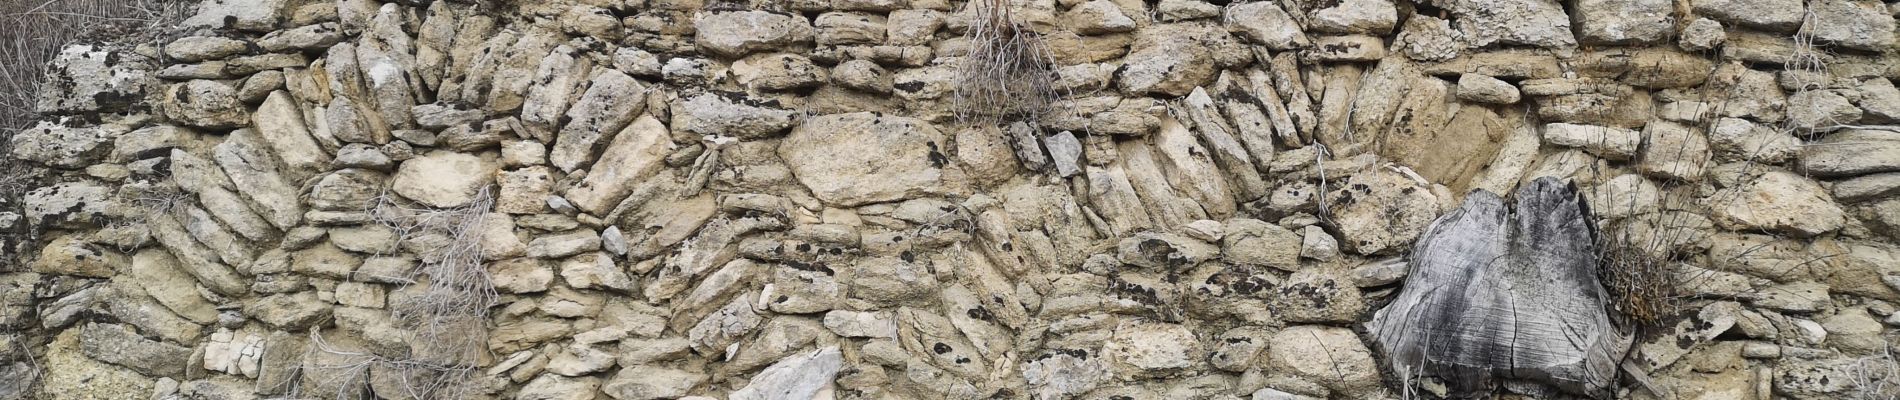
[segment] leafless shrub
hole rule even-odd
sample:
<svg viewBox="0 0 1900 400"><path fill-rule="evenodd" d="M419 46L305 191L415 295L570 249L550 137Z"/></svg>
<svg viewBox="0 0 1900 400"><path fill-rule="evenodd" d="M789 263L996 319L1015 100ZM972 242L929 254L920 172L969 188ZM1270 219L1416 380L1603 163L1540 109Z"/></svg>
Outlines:
<svg viewBox="0 0 1900 400"><path fill-rule="evenodd" d="M972 20L965 34L970 49L960 63L954 91L953 106L956 117L960 122L991 124L1007 121L1037 121L1059 97L1053 83L1055 78L1052 55L1039 34L1014 18L1006 0L975 0L968 3Z"/></svg>
<svg viewBox="0 0 1900 400"><path fill-rule="evenodd" d="M1613 316L1620 318L1627 326L1652 327L1668 321L1679 314L1682 308L1682 298L1678 293L1681 287L1680 276L1670 261L1640 247L1614 237L1606 241L1599 263L1599 278L1610 298L1608 302Z"/></svg>
<svg viewBox="0 0 1900 400"><path fill-rule="evenodd" d="M368 210L375 221L396 231L403 241L424 235L439 235L448 239L446 244L423 257L423 263L406 277L407 285L421 285L418 294L391 298L390 313L399 326L407 330L409 350L405 358L388 358L365 352L349 351L330 345L314 334L310 351L324 352L323 358L348 361L316 367L340 369L341 376L366 376L371 367L391 370L398 374L405 397L421 399L460 399L474 396L472 382L478 372L480 356L486 349L486 323L488 311L495 303L498 295L482 263L479 226L494 204L489 188L484 188L470 204L455 208L437 209L405 206L387 194L380 196ZM334 390L347 391L361 386L342 381ZM337 392L334 396L341 399L361 397L353 393Z"/></svg>
<svg viewBox="0 0 1900 400"><path fill-rule="evenodd" d="M1849 392L1847 398L1855 400L1893 400L1900 399L1900 359L1900 350L1890 346L1878 354L1863 357L1855 360L1849 370Z"/></svg>

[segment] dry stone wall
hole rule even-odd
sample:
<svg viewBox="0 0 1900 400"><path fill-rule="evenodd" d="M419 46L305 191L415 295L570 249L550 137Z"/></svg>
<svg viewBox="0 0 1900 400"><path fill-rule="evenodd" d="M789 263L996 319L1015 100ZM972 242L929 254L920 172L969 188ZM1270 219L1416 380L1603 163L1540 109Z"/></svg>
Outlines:
<svg viewBox="0 0 1900 400"><path fill-rule="evenodd" d="M1631 398L1708 399L1894 398L1900 312L1900 58L1894 57L1895 7L1872 0L1414 0L1264 1L1010 0L1002 3L1047 51L1025 61L1051 69L1047 108L1033 119L974 124L960 118L959 90L1018 91L962 73L975 4L946 0L392 0L204 0L196 14L155 42L80 43L61 50L37 107L46 119L11 140L34 187L0 214L9 239L0 298L0 398L60 399L441 398L559 399L802 398L1372 399L1446 395L1446 382L1402 382L1364 325L1400 291L1414 240L1476 190L1505 194L1547 176L1578 187L1604 236L1629 244L1662 276L1681 280L1658 323L1636 335L1614 393ZM1503 397L1567 396L1518 386Z"/></svg>

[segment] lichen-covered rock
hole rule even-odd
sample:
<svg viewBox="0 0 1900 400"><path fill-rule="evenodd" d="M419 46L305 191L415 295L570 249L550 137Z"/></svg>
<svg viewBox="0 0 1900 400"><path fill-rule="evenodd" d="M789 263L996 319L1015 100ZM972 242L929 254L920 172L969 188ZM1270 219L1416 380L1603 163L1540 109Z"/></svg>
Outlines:
<svg viewBox="0 0 1900 400"><path fill-rule="evenodd" d="M701 49L726 58L738 58L753 52L787 48L809 43L814 38L814 30L811 22L799 16L760 11L739 11L735 12L719 12L698 14L693 24L696 32L695 39Z"/></svg>
<svg viewBox="0 0 1900 400"><path fill-rule="evenodd" d="M71 127L49 121L40 121L32 127L18 131L10 140L12 156L22 160L30 161L57 168L78 169L91 165L112 150L110 132L104 127Z"/></svg>
<svg viewBox="0 0 1900 400"><path fill-rule="evenodd" d="M290 0L241 1L237 0L203 0L199 5L197 14L181 22L186 26L235 29L258 32L266 32L276 29L290 13Z"/></svg>
<svg viewBox="0 0 1900 400"><path fill-rule="evenodd" d="M39 96L34 108L36 112L54 114L74 114L124 111L142 100L147 89L155 84L149 58L124 49L98 45L76 44L61 49L52 62L45 81L39 85Z"/></svg>
<svg viewBox="0 0 1900 400"><path fill-rule="evenodd" d="M1123 58L1124 66L1115 75L1121 91L1128 95L1160 94L1166 96L1182 96L1213 79L1219 68L1215 52L1240 51L1237 42L1223 30L1209 25L1183 23L1164 25L1142 31L1131 46L1127 57Z"/></svg>
<svg viewBox="0 0 1900 400"><path fill-rule="evenodd" d="M1342 188L1325 194L1334 227L1341 232L1341 240L1347 250L1364 255L1400 252L1422 233L1437 215L1437 197L1430 189L1396 172L1382 169L1355 175L1347 180Z"/></svg>
<svg viewBox="0 0 1900 400"><path fill-rule="evenodd" d="M1571 19L1565 13L1563 7L1554 1L1542 0L1499 2L1480 0L1449 0L1437 4L1454 15L1454 25L1468 43L1474 47L1490 45L1495 43L1524 45L1548 48L1562 48L1575 46L1577 42L1571 31L1570 25Z"/></svg>
<svg viewBox="0 0 1900 400"><path fill-rule="evenodd" d="M797 124L799 115L791 111L776 108L777 102L740 97L733 98L716 94L702 94L674 106L671 127L676 130L712 135L732 136L744 139L755 139L773 136Z"/></svg>
<svg viewBox="0 0 1900 400"><path fill-rule="evenodd" d="M1623 43L1653 43L1668 37L1674 27L1672 18L1675 6L1672 2L1652 0L1589 0L1579 2L1572 8L1581 40L1586 43L1600 44Z"/></svg>
<svg viewBox="0 0 1900 400"><path fill-rule="evenodd" d="M939 130L929 122L908 118L867 113L853 113L815 117L798 126L779 145L777 153L800 182L819 199L830 203L847 206L894 200L950 190L945 174L949 159L944 153L949 147Z"/></svg>
<svg viewBox="0 0 1900 400"><path fill-rule="evenodd" d="M225 83L208 80L193 80L185 83L170 86L164 93L165 101L163 110L167 116L182 124L201 128L226 129L238 127L250 121L249 116L239 102L235 87Z"/></svg>

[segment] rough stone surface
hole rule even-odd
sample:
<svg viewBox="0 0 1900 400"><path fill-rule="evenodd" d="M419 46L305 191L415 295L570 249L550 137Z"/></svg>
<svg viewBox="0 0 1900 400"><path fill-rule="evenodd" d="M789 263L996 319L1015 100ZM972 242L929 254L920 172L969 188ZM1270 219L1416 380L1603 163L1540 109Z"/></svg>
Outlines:
<svg viewBox="0 0 1900 400"><path fill-rule="evenodd" d="M1801 236L1812 236L1839 229L1845 222L1844 212L1820 185L1809 179L1784 171L1771 171L1739 187L1724 189L1711 196L1714 221L1732 229L1755 229L1786 233Z"/></svg>
<svg viewBox="0 0 1900 400"><path fill-rule="evenodd" d="M392 186L395 193L432 207L441 208L451 208L467 204L476 198L494 178L494 164L477 156L462 153L436 152L414 158L402 163L392 181Z"/></svg>
<svg viewBox="0 0 1900 400"><path fill-rule="evenodd" d="M50 55L44 80L16 82L38 96L1 109L0 154L0 377L0 399L384 397L558 399L1168 399L1551 398L1568 396L1654 398L1872 398L1845 379L1889 344L1900 317L1900 171L1893 7L1871 0L1482 0L1277 2L1073 0L1011 2L997 20L980 19L987 3L915 0L651 1L196 0L177 22L101 25L74 44L24 43L19 50ZM1623 284L1583 282L1599 254L1557 245L1629 243L1684 280L1678 312L1641 335L1596 329L1632 309ZM1444 236L1479 213L1461 205L1524 190L1559 193L1591 208L1588 217L1524 206L1492 230L1509 251L1495 258ZM972 48L1004 49L1011 81L1046 85L1056 96L988 121L963 120L971 91L995 82L972 73ZM1458 349L1429 356L1486 355L1424 373L1426 351L1391 351L1390 307L1425 303L1471 307L1407 324L1406 332L1458 332ZM1421 260L1471 259L1448 285ZM459 377L434 393L413 393L437 375ZM1461 302L1418 300L1457 291Z"/></svg>
<svg viewBox="0 0 1900 400"><path fill-rule="evenodd" d="M945 174L947 145L936 127L925 121L899 117L881 117L869 112L816 117L794 129L779 146L778 153L801 183L811 190L813 196L830 203L848 206L901 199L946 190ZM859 147L859 150L844 150L848 147Z"/></svg>

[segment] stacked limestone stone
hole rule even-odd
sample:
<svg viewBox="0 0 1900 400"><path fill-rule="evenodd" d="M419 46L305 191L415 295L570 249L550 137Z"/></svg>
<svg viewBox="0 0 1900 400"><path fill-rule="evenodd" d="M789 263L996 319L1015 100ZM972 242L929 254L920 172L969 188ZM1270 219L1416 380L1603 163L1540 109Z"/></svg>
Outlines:
<svg viewBox="0 0 1900 400"><path fill-rule="evenodd" d="M1400 260L1423 229L1476 188L1504 194L1536 177L1557 176L1583 187L1607 234L1636 235L1689 281L1681 319L1638 339L1632 361L1670 399L1829 399L1869 393L1852 377L1877 368L1900 336L1900 95L1892 10L1867 0L1581 0L1568 9L1551 0L1263 2L1025 0L1012 2L1014 17L1043 33L1063 96L1042 121L971 127L951 117L967 6L947 0L547 0L474 4L447 0L209 0L163 43L83 43L63 50L39 107L47 120L12 140L39 183L3 221L34 236L17 270L0 272L0 398L410 398L414 396L528 399L795 398L1391 398L1433 391L1394 381L1360 331L1406 276ZM415 272L471 259L490 290L457 330L479 346L447 359L426 357L438 343L398 316L443 279ZM445 229L409 229L427 214L464 218ZM416 385L453 372L455 391Z"/></svg>

